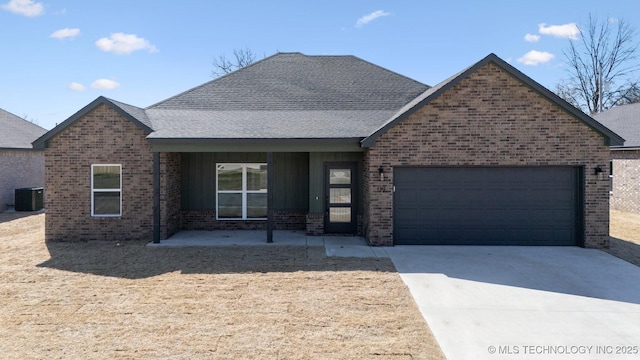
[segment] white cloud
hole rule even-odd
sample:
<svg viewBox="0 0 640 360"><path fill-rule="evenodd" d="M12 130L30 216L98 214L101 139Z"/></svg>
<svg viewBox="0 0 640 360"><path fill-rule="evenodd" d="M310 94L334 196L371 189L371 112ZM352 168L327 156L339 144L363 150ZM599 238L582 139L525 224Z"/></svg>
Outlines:
<svg viewBox="0 0 640 360"><path fill-rule="evenodd" d="M108 38L101 38L95 43L98 48L106 52L112 52L116 54L129 54L138 50L147 50L150 52L158 52L157 48L146 39L138 37L134 34L114 33Z"/></svg>
<svg viewBox="0 0 640 360"><path fill-rule="evenodd" d="M526 42L537 42L539 41L541 37L539 35L531 34L527 33L524 38Z"/></svg>
<svg viewBox="0 0 640 360"><path fill-rule="evenodd" d="M73 82L68 86L70 90L77 91L79 91L80 92L85 90L85 86L81 84L76 82Z"/></svg>
<svg viewBox="0 0 640 360"><path fill-rule="evenodd" d="M80 30L76 28L64 28L66 29L61 29L54 32L50 35L51 38L55 38L61 40L65 38L72 38L80 34Z"/></svg>
<svg viewBox="0 0 640 360"><path fill-rule="evenodd" d="M378 18L390 15L390 13L388 13L382 10L378 10L362 17L357 20L356 27L361 27Z"/></svg>
<svg viewBox="0 0 640 360"><path fill-rule="evenodd" d="M2 5L2 8L6 10L11 12L29 17L33 17L38 16L44 13L44 7L42 3L36 3L32 0L11 0L7 3Z"/></svg>
<svg viewBox="0 0 640 360"><path fill-rule="evenodd" d="M98 79L91 84L91 87L95 89L111 90L117 88L120 84L117 82L112 80L106 79Z"/></svg>
<svg viewBox="0 0 640 360"><path fill-rule="evenodd" d="M543 52L532 50L527 53L522 57L517 59L518 62L524 64L524 65L535 66L541 63L545 63L553 59L556 56L548 52Z"/></svg>
<svg viewBox="0 0 640 360"><path fill-rule="evenodd" d="M573 40L577 40L580 33L580 31L576 23L572 23L561 25L554 25L546 26L548 25L543 23L539 25L539 33L545 35L549 35L560 38L568 38Z"/></svg>

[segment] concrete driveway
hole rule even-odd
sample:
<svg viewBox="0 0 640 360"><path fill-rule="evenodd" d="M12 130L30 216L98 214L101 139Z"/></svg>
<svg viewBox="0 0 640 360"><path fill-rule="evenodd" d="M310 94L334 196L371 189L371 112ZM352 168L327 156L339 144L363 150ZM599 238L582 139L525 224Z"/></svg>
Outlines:
<svg viewBox="0 0 640 360"><path fill-rule="evenodd" d="M394 246L385 249L408 287L448 360L471 359L640 359L640 268L598 250L573 247Z"/></svg>

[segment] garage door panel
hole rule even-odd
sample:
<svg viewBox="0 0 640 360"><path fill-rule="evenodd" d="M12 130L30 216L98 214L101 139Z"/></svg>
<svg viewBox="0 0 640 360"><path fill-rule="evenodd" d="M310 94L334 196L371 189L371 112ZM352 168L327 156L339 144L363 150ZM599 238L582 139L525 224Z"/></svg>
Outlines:
<svg viewBox="0 0 640 360"><path fill-rule="evenodd" d="M413 227L415 227L419 220L418 213L421 211L414 207L415 208L404 208L396 209L393 213L400 217L407 220L406 221L399 225L401 225Z"/></svg>
<svg viewBox="0 0 640 360"><path fill-rule="evenodd" d="M399 193L394 194L395 197L398 203L403 207L415 207L418 202L416 198L417 194L417 190L413 189L407 189Z"/></svg>
<svg viewBox="0 0 640 360"><path fill-rule="evenodd" d="M578 169L571 167L526 167L462 168L394 168L394 243L399 244L477 244L546 245L576 245L579 241L579 208Z"/></svg>

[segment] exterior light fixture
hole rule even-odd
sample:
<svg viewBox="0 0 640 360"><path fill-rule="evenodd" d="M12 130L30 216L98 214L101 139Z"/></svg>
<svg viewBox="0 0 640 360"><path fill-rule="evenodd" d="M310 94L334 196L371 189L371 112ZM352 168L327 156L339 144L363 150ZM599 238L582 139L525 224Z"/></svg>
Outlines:
<svg viewBox="0 0 640 360"><path fill-rule="evenodd" d="M384 181L384 169L382 165L380 167L379 165L378 171L380 175L380 180L383 181Z"/></svg>
<svg viewBox="0 0 640 360"><path fill-rule="evenodd" d="M599 165L594 168L594 173L598 178L598 180L603 180L604 178L604 172L601 166L600 167Z"/></svg>

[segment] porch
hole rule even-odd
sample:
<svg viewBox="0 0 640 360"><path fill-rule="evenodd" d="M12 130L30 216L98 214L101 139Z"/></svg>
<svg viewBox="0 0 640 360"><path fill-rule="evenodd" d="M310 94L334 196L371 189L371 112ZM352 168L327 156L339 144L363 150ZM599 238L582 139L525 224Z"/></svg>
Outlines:
<svg viewBox="0 0 640 360"><path fill-rule="evenodd" d="M357 236L308 236L304 230L273 230L273 243L267 243L267 233L263 230L182 230L167 239L157 243L150 242L146 245L151 248L172 247L201 247L224 246L286 246L325 247L327 256L342 257L388 257L383 247L370 247L364 238Z"/></svg>
<svg viewBox="0 0 640 360"><path fill-rule="evenodd" d="M271 231L301 231L307 235L339 234L362 235L362 168L363 153L358 151L332 152L307 152L295 151L285 152L183 151L192 149L176 149L182 152L157 152L155 200L158 211L155 216L155 242L163 242L177 232L187 230L222 231Z"/></svg>

